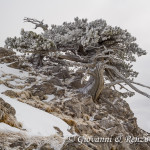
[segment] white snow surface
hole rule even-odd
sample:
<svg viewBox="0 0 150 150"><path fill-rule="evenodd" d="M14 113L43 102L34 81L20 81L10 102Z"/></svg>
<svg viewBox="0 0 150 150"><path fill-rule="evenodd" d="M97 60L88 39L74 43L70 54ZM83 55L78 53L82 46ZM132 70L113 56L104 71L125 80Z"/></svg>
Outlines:
<svg viewBox="0 0 150 150"><path fill-rule="evenodd" d="M0 130L8 131L11 132L9 131L14 132L20 132L20 129L15 128L8 125L4 123L0 123Z"/></svg>
<svg viewBox="0 0 150 150"><path fill-rule="evenodd" d="M55 126L59 128L63 133L64 137L67 137L72 135L67 131L70 127L63 121L59 118L53 115L36 108L33 107L29 105L18 101L2 94L1 93L5 91L7 87L3 86L5 85L0 85L0 97L8 103L13 107L15 108L16 112L16 116L17 120L23 124L23 128L27 130L27 134L35 136L48 136L56 134L57 132L53 127ZM1 125L0 128L1 130Z"/></svg>
<svg viewBox="0 0 150 150"><path fill-rule="evenodd" d="M8 103L13 107L14 107L16 111L16 115L17 121L21 122L23 126L23 129L26 129L26 134L32 136L50 136L56 134L57 132L54 128L54 126L59 128L63 133L64 137L72 136L71 135L71 133L67 130L71 128L70 127L69 125L59 118L42 110L35 108L27 104L20 102L16 99L11 98L1 93L7 90L13 90L9 88L2 84L0 84L0 96L4 101ZM0 77L4 74L13 74L22 78L27 77L29 76L28 72L20 72L19 70L8 67L6 64L0 64ZM15 132L20 130L3 123L0 123L0 130L8 130L13 131Z"/></svg>
<svg viewBox="0 0 150 150"><path fill-rule="evenodd" d="M51 94L52 95L46 95L48 96L47 100L44 100L44 102L48 102L55 98L55 95Z"/></svg>
<svg viewBox="0 0 150 150"><path fill-rule="evenodd" d="M26 77L30 74L27 73L29 72L21 71L18 69L11 68L7 66L9 64L5 65L7 64L0 64L0 75L5 74L3 73L8 74L13 74L19 77Z"/></svg>

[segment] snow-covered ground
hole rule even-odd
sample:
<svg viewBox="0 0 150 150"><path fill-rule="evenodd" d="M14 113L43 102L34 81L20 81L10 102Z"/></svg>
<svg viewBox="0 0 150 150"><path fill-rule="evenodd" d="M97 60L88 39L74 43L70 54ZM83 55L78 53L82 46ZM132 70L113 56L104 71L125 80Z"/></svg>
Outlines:
<svg viewBox="0 0 150 150"><path fill-rule="evenodd" d="M18 69L11 68L7 66L9 64L0 64L0 75L5 74L12 74L16 76L21 77L23 78L28 76L30 74L28 72L22 71Z"/></svg>
<svg viewBox="0 0 150 150"><path fill-rule="evenodd" d="M25 133L28 135L39 136L50 136L56 134L57 132L54 128L54 127L58 127L63 133L64 137L72 136L71 135L71 133L67 131L70 129L70 126L64 122L64 121L57 117L53 115L36 108L33 107L27 104L20 102L15 99L9 97L1 93L7 90L9 90L11 89L2 84L0 84L0 96L4 101L8 103L13 107L14 107L16 111L16 115L17 121L21 122L23 126L23 129L26 129ZM26 72L20 72L19 70L7 67L6 64L0 64L0 76L2 79L2 75L5 74L12 74L22 78L28 77L30 75ZM8 130L16 132L17 130L17 132L20 130L7 125L3 123L0 123L0 130Z"/></svg>
<svg viewBox="0 0 150 150"><path fill-rule="evenodd" d="M31 106L27 104L20 102L15 99L13 99L1 93L7 90L12 90L2 84L0 84L0 97L4 99L4 100L15 108L16 112L16 116L17 120L23 124L23 128L27 130L26 131L22 131L18 129L9 126L3 123L0 123L0 130L8 130L16 132L20 131L32 136L48 136L56 134L57 132L53 127L55 126L59 128L63 133L65 137L70 136L72 136L70 132L68 132L69 126L64 121L57 117L38 109ZM137 100L133 100L133 98L128 98L130 99L126 101L129 103L132 110L137 118L138 125L144 130L148 132L150 132L150 122L148 118L149 118L150 113L149 109L148 102L143 102L142 97L144 96L140 96L138 100L139 101L141 101L140 106L138 102L137 104ZM11 75L15 75L21 79L15 79L15 81L10 81L11 84L19 84L20 81L20 83L28 77L30 76L31 77L28 72L22 71L8 67L6 64L0 64L0 80L4 80L7 78L11 78ZM54 95L49 95L48 97L48 101L49 101L54 98ZM8 75L6 76L2 76L6 74ZM36 77L39 78L40 80L40 77ZM146 104L147 103L147 105L143 105Z"/></svg>

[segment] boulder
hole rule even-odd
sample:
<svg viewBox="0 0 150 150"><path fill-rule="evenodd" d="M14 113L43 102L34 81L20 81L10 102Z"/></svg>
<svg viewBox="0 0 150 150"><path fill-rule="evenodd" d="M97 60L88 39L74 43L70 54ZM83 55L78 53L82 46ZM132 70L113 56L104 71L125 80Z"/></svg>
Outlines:
<svg viewBox="0 0 150 150"><path fill-rule="evenodd" d="M32 95L35 96L39 96L40 99L43 100L45 99L45 95L50 95L55 93L57 89L58 88L55 88L53 84L49 82L43 82L42 84L38 85L34 85L30 88L27 90L31 91Z"/></svg>
<svg viewBox="0 0 150 150"><path fill-rule="evenodd" d="M5 94L5 95L10 97L11 98L17 98L18 97L17 93L11 90L8 90L4 92L1 94Z"/></svg>

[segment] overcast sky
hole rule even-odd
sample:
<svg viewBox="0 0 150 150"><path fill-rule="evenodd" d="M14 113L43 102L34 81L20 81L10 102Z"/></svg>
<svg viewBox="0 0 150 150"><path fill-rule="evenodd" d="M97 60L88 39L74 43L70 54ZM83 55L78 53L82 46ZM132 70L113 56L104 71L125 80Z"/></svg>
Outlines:
<svg viewBox="0 0 150 150"><path fill-rule="evenodd" d="M7 37L19 36L21 28L23 28L26 30L34 30L34 25L27 23L23 23L23 18L28 17L35 18L40 20L44 19L44 22L50 25L53 24L61 24L65 21L73 21L74 17L78 16L80 18L86 18L90 21L101 18L106 20L109 25L115 26L119 26L124 29L127 29L131 34L137 38L137 42L140 46L140 47L144 49L148 52L147 56L143 56L136 60L138 61L134 64L134 68L140 73L136 81L139 81L150 86L150 36L150 0L0 0L0 46L4 46L4 42ZM138 94L135 95L135 96L127 100L135 114L138 119L139 126L146 130L150 132L150 118L149 120L150 112L150 100ZM42 32L42 30L37 30L38 32ZM146 91L149 93L150 95L150 91Z"/></svg>

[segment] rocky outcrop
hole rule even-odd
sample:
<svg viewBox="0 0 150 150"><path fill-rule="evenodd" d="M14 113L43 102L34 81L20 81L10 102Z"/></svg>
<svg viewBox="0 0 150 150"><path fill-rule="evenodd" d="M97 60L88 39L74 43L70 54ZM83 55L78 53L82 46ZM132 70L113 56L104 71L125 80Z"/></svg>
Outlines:
<svg viewBox="0 0 150 150"><path fill-rule="evenodd" d="M7 90L2 93L11 98L14 98L21 102L25 103L54 115L60 118L66 122L70 127L69 132L75 136L68 139L63 139L63 132L57 127L53 127L58 133L53 137L27 137L18 133L0 132L0 149L19 149L32 150L36 149L45 150L56 150L55 146L60 144L59 150L136 150L134 149L143 150L150 150L150 142L136 142L132 144L126 141L126 137L146 137L150 136L149 134L139 128L137 124L137 119L136 119L127 102L121 98L120 93L116 91L109 88L105 88L101 94L99 101L93 102L92 98L91 96L79 93L78 89L82 87L81 80L82 76L81 72L69 74L67 70L63 70L61 66L56 66L47 73L43 71L44 77L37 71L30 72L27 68L27 70L31 76L23 78L12 75L3 74L1 77L0 83L11 89ZM0 97L0 121L14 127L21 128L21 124L16 120L15 113L15 109L11 105L7 103ZM14 56L14 52L10 51L0 48L0 62L4 63L8 63L13 62L8 66L18 69L20 67L18 62L13 61L18 59ZM23 85L13 85L14 81L16 84L15 79L19 80L19 84L23 80ZM49 101L45 101L49 95L53 95L55 97ZM119 137L123 138L122 139L121 143L114 141ZM52 144L55 139L57 144ZM5 143L5 145L1 145L1 143ZM35 78L38 76L39 74L39 78ZM18 91L15 89L21 89ZM49 79L49 74L51 76Z"/></svg>
<svg viewBox="0 0 150 150"><path fill-rule="evenodd" d="M137 149L143 146L147 150L149 150L150 146L150 142L143 143L139 143L134 145L126 141L125 141L127 137L131 136L132 137L140 137L147 136L147 133L142 131L138 126L136 119L128 104L124 100L120 99L119 94L114 91L110 89L105 89L103 95L107 94L107 100L111 102L119 110L117 111L110 105L104 101L100 101L99 103L95 104L92 100L92 98L81 94L77 94L72 97L72 99L59 102L52 102L52 107L56 107L60 110L60 114L58 116L71 126L70 133L76 133L82 137L89 137L94 138L92 137L110 138L113 142L98 141L100 142L86 142L86 140L80 141L79 137L74 138L73 142L67 140L61 150L94 150L92 149L99 150L121 150L127 150ZM116 143L115 138L119 137L122 136L122 143Z"/></svg>

